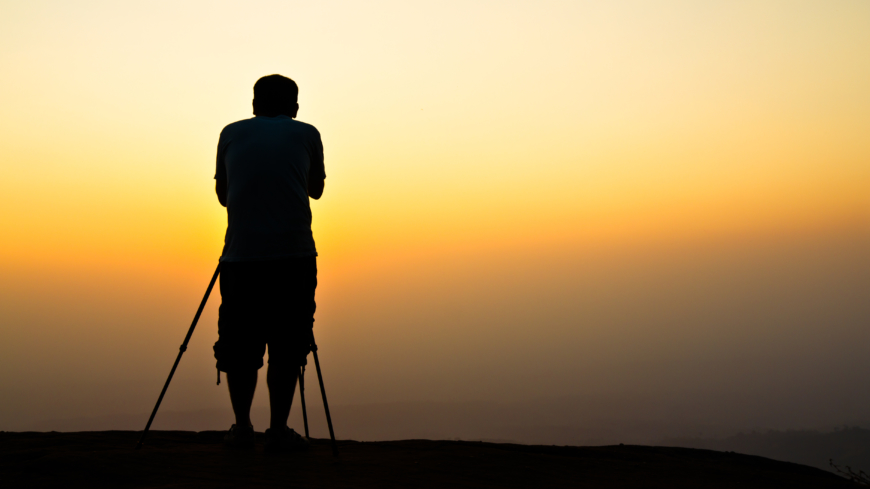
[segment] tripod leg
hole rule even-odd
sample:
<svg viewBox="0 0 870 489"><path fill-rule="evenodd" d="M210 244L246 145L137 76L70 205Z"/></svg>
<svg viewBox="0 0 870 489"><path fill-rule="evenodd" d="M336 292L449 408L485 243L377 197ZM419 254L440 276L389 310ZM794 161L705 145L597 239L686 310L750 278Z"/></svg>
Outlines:
<svg viewBox="0 0 870 489"><path fill-rule="evenodd" d="M185 338L179 349L179 352L148 421L140 439L134 449L140 449L143 444L170 383L182 356L185 351L202 312L219 275L220 271L220 263L219 263L210 282L203 298Z"/></svg>
<svg viewBox="0 0 870 489"><path fill-rule="evenodd" d="M305 435L306 438L309 438L309 431L307 415L305 399L304 392L304 380L305 366L300 367L299 382L300 397L302 409L303 418Z"/></svg>
<svg viewBox="0 0 870 489"><path fill-rule="evenodd" d="M338 450L335 438L329 410L321 370L317 353L317 346L314 341L313 330L312 331L312 341L311 346L319 381L326 416L332 444L333 452L334 457L338 457Z"/></svg>

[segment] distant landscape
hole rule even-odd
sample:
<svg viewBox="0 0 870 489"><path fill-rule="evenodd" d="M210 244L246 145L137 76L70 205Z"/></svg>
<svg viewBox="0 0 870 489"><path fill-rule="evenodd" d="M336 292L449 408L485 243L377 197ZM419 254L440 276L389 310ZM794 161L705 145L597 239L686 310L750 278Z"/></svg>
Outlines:
<svg viewBox="0 0 870 489"><path fill-rule="evenodd" d="M845 427L829 432L823 432L803 430L787 431L774 431L743 433L725 438L676 438L666 439L657 444L666 446L700 448L721 451L730 451L752 455L757 455L777 460L793 462L828 470L832 470L828 460L832 460L839 466L849 466L856 470L870 470L870 430L857 427Z"/></svg>

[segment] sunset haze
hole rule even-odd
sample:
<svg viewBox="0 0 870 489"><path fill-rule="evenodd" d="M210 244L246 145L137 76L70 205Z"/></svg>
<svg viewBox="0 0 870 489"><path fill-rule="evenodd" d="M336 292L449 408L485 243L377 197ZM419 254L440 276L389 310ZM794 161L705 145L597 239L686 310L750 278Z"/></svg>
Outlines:
<svg viewBox="0 0 870 489"><path fill-rule="evenodd" d="M567 399L577 404L551 425L585 427L606 414L616 420L611 432L576 435L577 442L709 433L726 435L745 429L828 429L848 423L870 426L870 355L870 39L870 3L864 1L374 2L31 2L0 5L0 145L2 149L0 271L0 430L64 429L63 420L98 417L94 429L118 428L110 416L128 415L144 424L221 252L227 218L214 193L215 149L223 126L251 115L252 86L259 77L278 72L299 84L299 119L317 127L323 139L327 179L323 199L311 202L319 272L315 327L331 403L346 406L386 403L551 403ZM213 386L218 294L213 294L162 409L177 412L228 408L226 388ZM392 435L369 431L336 419L338 437L474 436L546 442L510 432L426 432L422 422ZM255 406L267 406L266 393L258 391Z"/></svg>

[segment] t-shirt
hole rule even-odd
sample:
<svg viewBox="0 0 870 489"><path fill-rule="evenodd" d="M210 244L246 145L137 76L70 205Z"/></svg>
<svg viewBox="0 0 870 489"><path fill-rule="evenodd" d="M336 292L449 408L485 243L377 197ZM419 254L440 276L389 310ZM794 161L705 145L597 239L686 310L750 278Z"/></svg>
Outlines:
<svg viewBox="0 0 870 489"><path fill-rule="evenodd" d="M311 229L312 218L307 188L309 179L325 179L322 143L319 133L314 126L281 115L274 117L260 116L232 123L222 130L218 145L216 179L226 178L228 223L221 261L246 261L317 255Z"/></svg>

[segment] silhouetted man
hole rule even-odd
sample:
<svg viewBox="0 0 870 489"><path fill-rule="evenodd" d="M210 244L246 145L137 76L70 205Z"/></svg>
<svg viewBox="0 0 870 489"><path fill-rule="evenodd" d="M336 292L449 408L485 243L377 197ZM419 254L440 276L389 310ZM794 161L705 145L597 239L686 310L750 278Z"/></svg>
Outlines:
<svg viewBox="0 0 870 489"><path fill-rule="evenodd" d="M264 354L268 345L269 357L267 380L270 395L271 423L266 432L266 451L283 451L306 448L308 441L286 426L299 371L309 353L317 284L316 251L311 229L310 198L319 199L323 193L325 176L321 136L313 126L296 121L298 88L294 81L278 74L260 78L254 86L253 112L255 117L230 124L221 131L217 152L216 191L220 203L227 208L228 224L221 261L220 291L222 296L218 326L219 338L214 347L218 373L225 371L236 422L224 438L227 445L234 447L254 447L254 432L250 417L250 410Z"/></svg>

